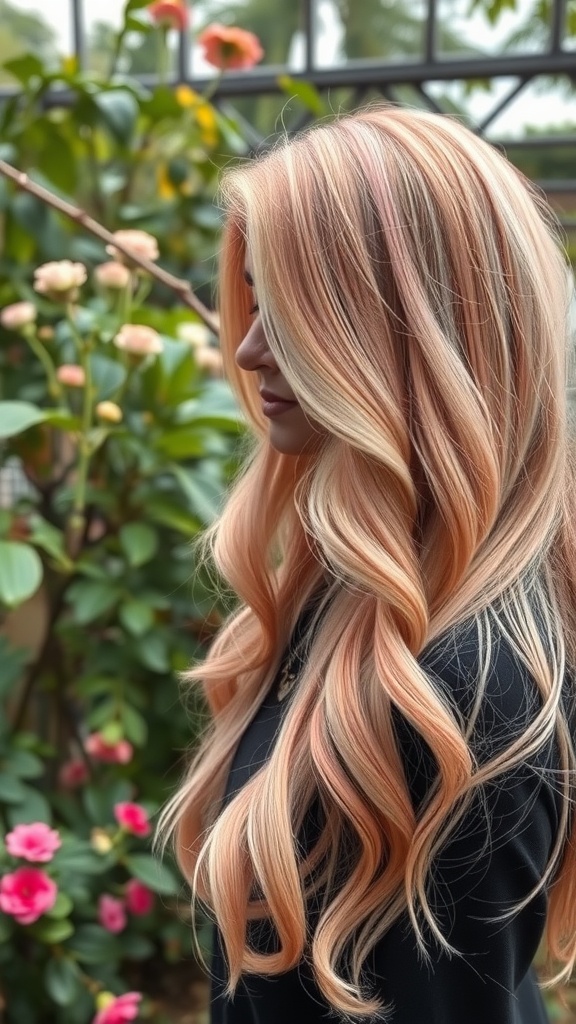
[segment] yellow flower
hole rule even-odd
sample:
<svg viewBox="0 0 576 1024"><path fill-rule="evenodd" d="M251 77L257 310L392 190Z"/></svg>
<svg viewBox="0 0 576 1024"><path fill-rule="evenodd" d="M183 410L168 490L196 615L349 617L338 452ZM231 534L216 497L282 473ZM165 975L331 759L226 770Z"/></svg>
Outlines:
<svg viewBox="0 0 576 1024"><path fill-rule="evenodd" d="M180 85L177 86L174 92L175 97L179 105L184 108L189 108L194 106L199 102L201 102L201 98L197 92L186 85Z"/></svg>
<svg viewBox="0 0 576 1024"><path fill-rule="evenodd" d="M205 145L209 147L215 146L218 141L218 132L216 116L214 109L209 103L203 102L197 106L195 113L197 123L199 127L202 140Z"/></svg>
<svg viewBox="0 0 576 1024"><path fill-rule="evenodd" d="M90 842L93 849L100 854L103 855L107 854L112 848L112 842L111 838L105 830L100 828L92 828L90 835Z"/></svg>
<svg viewBox="0 0 576 1024"><path fill-rule="evenodd" d="M115 403L111 401L101 401L96 406L95 410L98 417L106 422L117 423L121 421L123 417L122 409Z"/></svg>
<svg viewBox="0 0 576 1024"><path fill-rule="evenodd" d="M177 190L170 177L168 172L168 168L166 164L159 164L157 171L157 187L159 198L166 200L172 200L177 194Z"/></svg>

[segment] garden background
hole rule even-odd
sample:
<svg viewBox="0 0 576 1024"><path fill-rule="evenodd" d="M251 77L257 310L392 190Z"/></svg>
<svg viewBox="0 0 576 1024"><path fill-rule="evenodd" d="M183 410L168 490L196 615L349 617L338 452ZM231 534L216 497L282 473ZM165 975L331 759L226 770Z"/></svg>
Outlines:
<svg viewBox="0 0 576 1024"><path fill-rule="evenodd" d="M353 89L335 89L328 98L284 68L275 96L241 96L234 105L216 102L221 75L240 70L248 76L260 61L281 65L298 46L298 5L250 0L241 5L213 0L194 9L194 43L211 75L198 90L177 78L176 56L192 13L183 0L127 0L120 25L93 23L84 64L59 49L58 31L48 18L8 0L0 0L0 82L13 92L0 100L0 818L0 1020L10 1024L118 1024L136 1017L159 1024L199 1024L206 1019L206 980L192 943L188 895L168 855L162 863L150 853L154 816L176 786L187 751L205 722L205 710L195 693L181 694L178 674L200 656L230 604L206 569L196 569L193 543L214 516L243 455L244 429L222 374L212 302L221 215L215 197L221 167L250 156L257 133L271 139L289 117L312 119L354 105ZM421 15L404 3L360 0L340 9L339 47L349 59L414 52L421 33ZM515 41L537 40L551 6L502 0L466 4L490 26L516 11ZM533 178L571 179L573 154L561 145L512 155ZM481 79L455 94L447 82L441 97L445 108L466 117L465 98L489 92L490 83ZM445 18L441 39L446 50L476 52ZM576 1002L569 988L565 1004L550 996L552 1019L573 1022ZM564 216L575 214L576 195L556 191L552 198ZM576 116L545 128L561 137L576 130ZM563 104L574 99L574 85L549 81L548 89L563 90ZM576 40L576 4L568 3L567 35ZM198 921L199 947L209 946L209 928ZM399 98L416 105L420 98L399 89ZM576 259L573 230L566 243Z"/></svg>

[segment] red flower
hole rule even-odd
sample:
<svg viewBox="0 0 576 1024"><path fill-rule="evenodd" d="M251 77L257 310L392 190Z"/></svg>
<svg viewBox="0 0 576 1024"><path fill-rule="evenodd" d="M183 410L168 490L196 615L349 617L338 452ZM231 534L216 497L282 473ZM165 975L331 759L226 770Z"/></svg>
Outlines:
<svg viewBox="0 0 576 1024"><path fill-rule="evenodd" d="M88 736L85 742L85 749L94 759L106 763L113 763L126 764L132 759L133 753L133 747L128 741L123 739L111 744L106 742L100 733L95 733Z"/></svg>
<svg viewBox="0 0 576 1024"><path fill-rule="evenodd" d="M12 873L4 875L0 881L0 910L9 915L14 917L17 922L24 925L31 924L54 906L57 896L57 887L54 881L41 869L26 867L21 867Z"/></svg>
<svg viewBox="0 0 576 1024"><path fill-rule="evenodd" d="M6 848L9 854L33 862L47 862L52 860L54 854L61 845L60 833L41 822L16 825L13 830L6 835Z"/></svg>
<svg viewBox="0 0 576 1024"><path fill-rule="evenodd" d="M89 776L89 771L85 762L80 758L73 758L61 765L58 775L58 781L61 787L67 789L72 789L78 787L88 780Z"/></svg>
<svg viewBox="0 0 576 1024"><path fill-rule="evenodd" d="M119 825L129 832L137 836L144 837L150 834L151 828L147 812L140 805L129 802L121 802L114 805L114 815Z"/></svg>
<svg viewBox="0 0 576 1024"><path fill-rule="evenodd" d="M124 1024L135 1019L138 1015L138 1004L142 998L142 994L135 992L130 992L118 997L111 997L104 1007L100 1009L93 1020L92 1024Z"/></svg>
<svg viewBox="0 0 576 1024"><path fill-rule="evenodd" d="M127 920L125 911L123 901L107 894L104 894L99 897L98 906L98 919L103 928L112 933L120 933L126 926Z"/></svg>
<svg viewBox="0 0 576 1024"><path fill-rule="evenodd" d="M149 4L147 9L152 19L159 27L166 28L174 28L184 32L188 23L188 8L183 0L155 0L155 2Z"/></svg>
<svg viewBox="0 0 576 1024"><path fill-rule="evenodd" d="M236 27L230 27L215 23L206 28L198 37L198 43L204 47L204 59L209 63L222 70L233 69L242 69L251 67L262 59L264 52L258 38L255 34Z"/></svg>
<svg viewBox="0 0 576 1024"><path fill-rule="evenodd" d="M125 893L125 900L127 909L134 915L139 916L148 914L152 909L155 901L155 897L152 891L140 881L136 879L132 879L126 884Z"/></svg>

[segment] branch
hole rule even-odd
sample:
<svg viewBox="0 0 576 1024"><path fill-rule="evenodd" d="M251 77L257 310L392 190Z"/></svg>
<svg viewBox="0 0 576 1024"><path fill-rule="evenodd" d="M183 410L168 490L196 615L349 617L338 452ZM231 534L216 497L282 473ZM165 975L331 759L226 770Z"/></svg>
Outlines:
<svg viewBox="0 0 576 1024"><path fill-rule="evenodd" d="M59 211L105 243L113 246L134 264L149 274L158 281L175 292L183 303L199 315L204 322L214 334L219 335L218 317L200 301L187 281L176 277L150 261L139 256L117 242L113 234L103 227L83 210L63 200L48 190L32 181L27 174L0 159L0 174L9 179L20 189L31 194L47 205Z"/></svg>

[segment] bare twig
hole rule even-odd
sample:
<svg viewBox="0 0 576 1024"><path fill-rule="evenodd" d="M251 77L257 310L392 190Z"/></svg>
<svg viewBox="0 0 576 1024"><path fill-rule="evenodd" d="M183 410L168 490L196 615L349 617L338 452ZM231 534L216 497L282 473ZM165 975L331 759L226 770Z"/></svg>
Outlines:
<svg viewBox="0 0 576 1024"><path fill-rule="evenodd" d="M218 317L200 301L187 281L176 277L150 261L139 256L118 242L112 234L80 208L61 199L47 189L32 181L27 174L0 159L0 174L12 181L19 188L33 195L47 205L59 211L105 243L112 245L135 265L175 292L183 303L197 313L213 333L219 335Z"/></svg>

